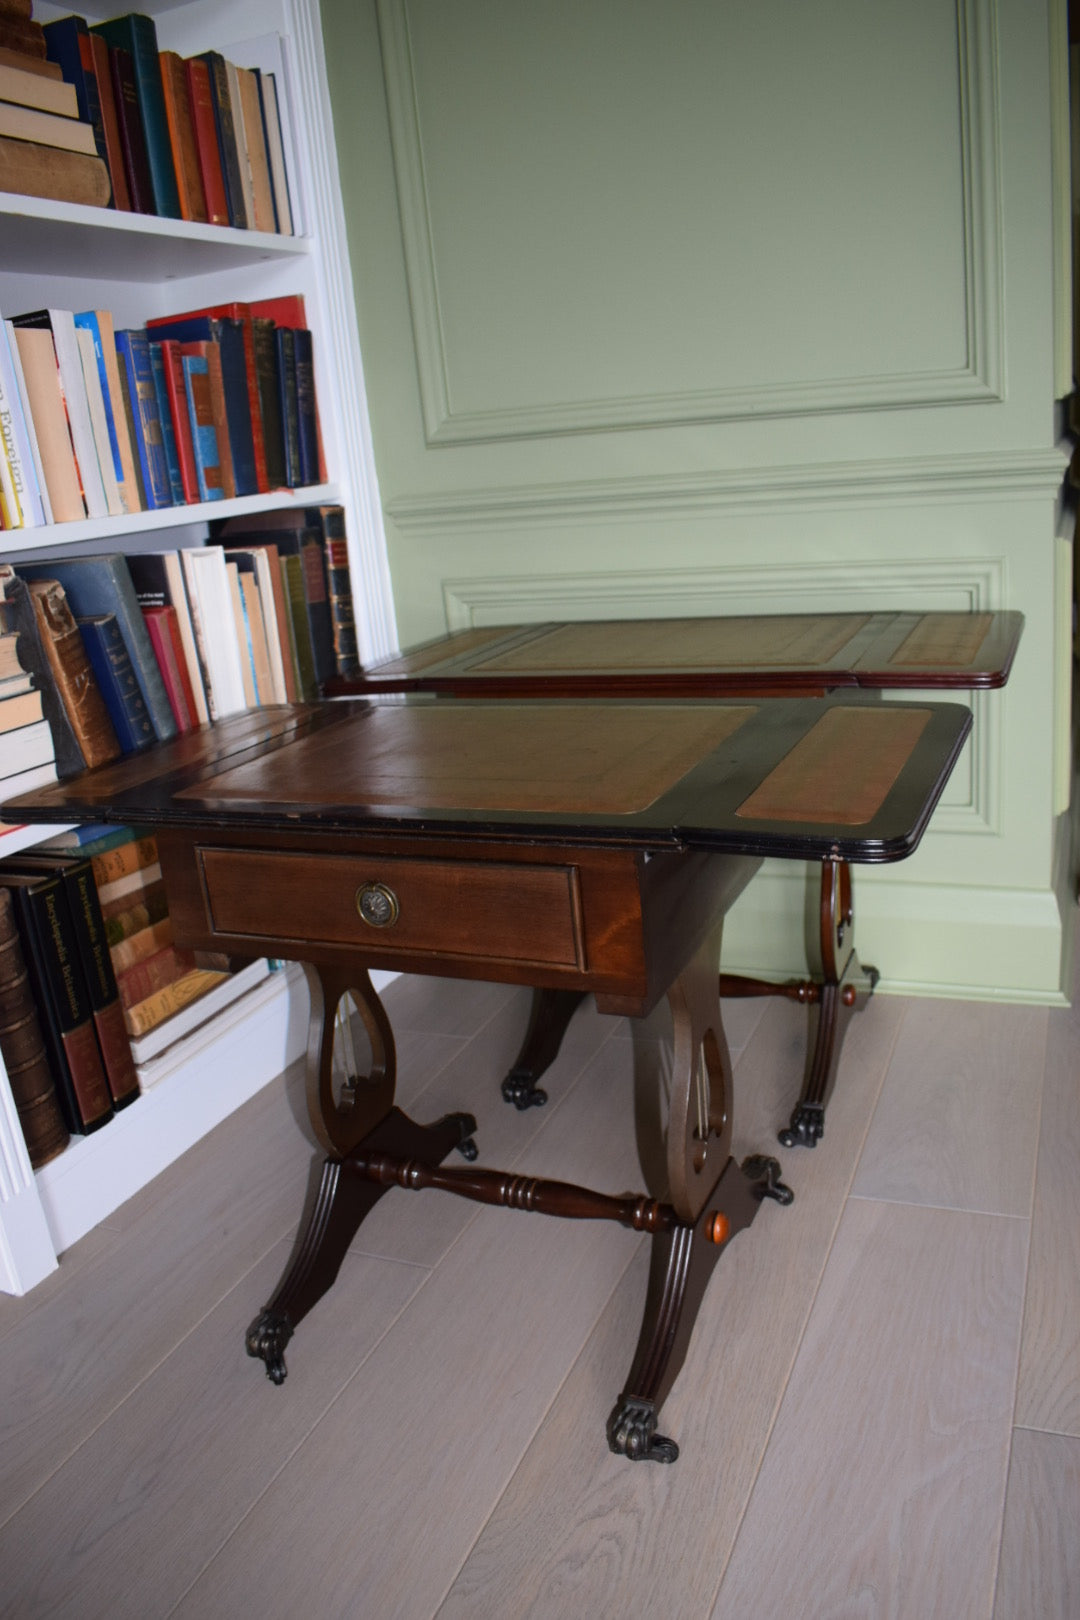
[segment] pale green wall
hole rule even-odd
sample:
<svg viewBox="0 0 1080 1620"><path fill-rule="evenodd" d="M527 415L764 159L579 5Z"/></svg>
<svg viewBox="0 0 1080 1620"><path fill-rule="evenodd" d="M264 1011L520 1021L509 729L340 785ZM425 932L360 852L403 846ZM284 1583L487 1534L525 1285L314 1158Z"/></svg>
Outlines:
<svg viewBox="0 0 1080 1620"><path fill-rule="evenodd" d="M1055 605L1057 499L1064 463L1054 447L1053 231L1047 13L1029 0L911 0L902 8L848 0L759 0L753 7L702 0L551 0L525 7L499 0L323 0L322 13L362 349L400 636L406 644L453 624L547 617L842 607L1019 607L1028 627L1009 689L977 701L975 740L919 853L902 867L859 875L860 948L894 986L1052 998L1060 982L1062 933L1057 895L1067 872L1056 838L1055 737L1068 734L1061 695L1068 654ZM726 942L733 963L782 972L799 967L803 879L780 869L757 881L735 912Z"/></svg>

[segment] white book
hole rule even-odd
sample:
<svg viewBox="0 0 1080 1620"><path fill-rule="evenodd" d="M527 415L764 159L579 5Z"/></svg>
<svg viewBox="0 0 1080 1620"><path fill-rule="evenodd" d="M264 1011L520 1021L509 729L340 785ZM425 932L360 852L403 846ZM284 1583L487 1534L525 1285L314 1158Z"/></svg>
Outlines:
<svg viewBox="0 0 1080 1620"><path fill-rule="evenodd" d="M22 411L22 418L29 447L42 510L42 524L51 525L54 520L43 467L19 350L11 320L5 320L4 324L7 352L11 361Z"/></svg>
<svg viewBox="0 0 1080 1620"><path fill-rule="evenodd" d="M69 426L79 470L80 479L88 516L93 519L106 518L109 512L98 462L97 452L83 375L81 355L72 311L49 307L48 312L59 371L67 409Z"/></svg>
<svg viewBox="0 0 1080 1620"><path fill-rule="evenodd" d="M200 662L203 670L210 716L215 720L247 709L239 644L223 547L214 545L198 548L184 548L180 553Z"/></svg>
<svg viewBox="0 0 1080 1620"><path fill-rule="evenodd" d="M275 75L271 72L260 72L260 87L262 95L267 148L279 233L293 235L293 228L282 134L279 115Z"/></svg>
<svg viewBox="0 0 1080 1620"><path fill-rule="evenodd" d="M75 327L75 335L79 353L98 465L109 515L122 516L125 510L115 472L107 418L95 346L92 334L82 327Z"/></svg>
<svg viewBox="0 0 1080 1620"><path fill-rule="evenodd" d="M49 764L54 758L54 747L50 728L46 719L40 719L0 734L0 777L7 779L36 767Z"/></svg>
<svg viewBox="0 0 1080 1620"><path fill-rule="evenodd" d="M6 801L21 794L49 784L57 779L55 759L48 762L0 779L0 801Z"/></svg>
<svg viewBox="0 0 1080 1620"><path fill-rule="evenodd" d="M198 655L183 568L177 551L162 553L169 585L170 603L176 614L180 638L194 698L197 718L200 724L206 724L210 718L202 672Z"/></svg>
<svg viewBox="0 0 1080 1620"><path fill-rule="evenodd" d="M6 322L0 321L0 427L24 527L40 526L45 520L30 443L12 347Z"/></svg>

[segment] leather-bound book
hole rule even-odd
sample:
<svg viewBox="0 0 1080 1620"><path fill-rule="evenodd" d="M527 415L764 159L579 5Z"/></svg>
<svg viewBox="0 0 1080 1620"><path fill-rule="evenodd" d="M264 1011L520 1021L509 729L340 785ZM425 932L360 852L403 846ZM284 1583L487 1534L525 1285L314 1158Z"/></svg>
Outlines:
<svg viewBox="0 0 1080 1620"><path fill-rule="evenodd" d="M47 1058L36 1001L32 991L14 916L10 890L0 887L0 1048L32 1168L38 1169L62 1152L70 1137Z"/></svg>
<svg viewBox="0 0 1080 1620"><path fill-rule="evenodd" d="M59 873L5 872L3 881L10 890L51 1067L72 1131L86 1134L105 1124L112 1117L113 1105L79 959L67 900Z"/></svg>
<svg viewBox="0 0 1080 1620"><path fill-rule="evenodd" d="M227 197L207 64L197 58L188 58L184 64L188 87L194 135L209 223L228 226L230 222Z"/></svg>
<svg viewBox="0 0 1080 1620"><path fill-rule="evenodd" d="M207 208L196 143L188 80L183 59L176 52L162 51L159 55L166 115L174 162L181 212L184 219L207 223Z"/></svg>
<svg viewBox="0 0 1080 1620"><path fill-rule="evenodd" d="M120 47L107 46L110 78L113 94L113 101L132 211L148 214L155 213L153 184L130 52Z"/></svg>
<svg viewBox="0 0 1080 1620"><path fill-rule="evenodd" d="M55 684L77 737L86 765L90 767L109 762L121 755L120 745L93 673L86 648L62 587L57 581L45 579L28 581L43 646Z"/></svg>
<svg viewBox="0 0 1080 1620"><path fill-rule="evenodd" d="M58 776L62 778L85 768L86 762L79 739L54 680L28 585L9 564L0 564L0 623L5 631L16 633L19 665L33 676L35 686L41 693L44 713L52 732Z"/></svg>
<svg viewBox="0 0 1080 1620"><path fill-rule="evenodd" d="M109 48L106 41L100 35L88 35L96 77L101 120L106 149L105 155L113 187L113 206L120 211L132 211L132 205L124 156L124 149L117 112Z"/></svg>
<svg viewBox="0 0 1080 1620"><path fill-rule="evenodd" d="M33 871L58 874L62 882L72 929L72 934L114 1109L124 1108L138 1097L140 1089L132 1058L91 860L62 851L31 851L14 858L12 864Z"/></svg>

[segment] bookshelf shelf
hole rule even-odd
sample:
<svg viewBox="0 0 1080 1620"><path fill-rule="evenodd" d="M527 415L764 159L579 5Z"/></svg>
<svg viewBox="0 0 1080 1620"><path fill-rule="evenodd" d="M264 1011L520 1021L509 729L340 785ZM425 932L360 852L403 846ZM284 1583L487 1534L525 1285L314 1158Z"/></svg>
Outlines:
<svg viewBox="0 0 1080 1620"><path fill-rule="evenodd" d="M44 267L77 263L79 276L99 281L156 284L237 269L305 260L311 253L311 239L174 220L0 192L0 230L4 238L0 256L4 271L21 274L40 273Z"/></svg>
<svg viewBox="0 0 1080 1620"><path fill-rule="evenodd" d="M276 490L267 494L240 497L212 503L170 507L101 520L89 520L27 528L3 533L1 548L5 555L44 548L69 550L84 543L114 541L121 550L125 540L149 534L157 535L157 544L167 544L169 533L184 525L205 525L207 521L296 506L341 503L341 488L334 483L291 490Z"/></svg>
<svg viewBox="0 0 1080 1620"><path fill-rule="evenodd" d="M333 504L344 508L360 657L365 662L394 650L396 634L364 387L317 0L150 0L138 9L157 17L159 47L189 55L217 49L231 61L277 73L291 186L306 235L279 236L0 193L0 315L44 307L111 310L116 327L143 325L152 317L219 303L302 294L314 342L316 386L329 481L317 487L6 532L0 535L0 556L14 561L28 553L156 549L203 544L211 520L300 505ZM262 987L179 1043L162 1079L129 1108L36 1173L30 1168L7 1078L0 1064L0 1291L25 1294L55 1268L57 1256L291 1062L306 1042L306 985L292 972L275 975ZM0 836L0 854L29 847L57 829L26 827ZM35 0L34 17L45 21L71 8ZM91 19L115 14L116 8L75 8Z"/></svg>

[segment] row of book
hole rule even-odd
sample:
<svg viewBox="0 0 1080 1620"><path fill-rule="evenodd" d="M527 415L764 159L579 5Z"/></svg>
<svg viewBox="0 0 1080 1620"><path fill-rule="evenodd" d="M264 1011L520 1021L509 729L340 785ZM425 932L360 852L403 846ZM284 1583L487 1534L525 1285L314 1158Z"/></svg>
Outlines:
<svg viewBox="0 0 1080 1620"><path fill-rule="evenodd" d="M359 670L342 510L328 507L230 520L216 542L184 549L136 554L79 555L0 565L0 800L164 741L209 721L253 707L317 699L326 680Z"/></svg>
<svg viewBox="0 0 1080 1620"><path fill-rule="evenodd" d="M236 302L150 320L145 328L115 330L110 311L45 308L0 321L0 529L14 529L136 512L314 485L325 478L315 385L312 340L301 295L293 294L248 304Z"/></svg>
<svg viewBox="0 0 1080 1620"><path fill-rule="evenodd" d="M267 961L239 965L231 960L200 958L174 944L155 840L132 829L100 827L62 834L35 849L0 861L0 1047L32 1165L37 1168L61 1152L72 1136L93 1133L139 1097L153 1057L259 983L271 969Z"/></svg>
<svg viewBox="0 0 1080 1620"><path fill-rule="evenodd" d="M0 0L0 189L166 217L292 235L294 216L287 172L276 74L238 66L214 50L186 60L173 51L159 51L154 18L134 12L92 25L76 14L41 24L33 20L31 0Z"/></svg>

